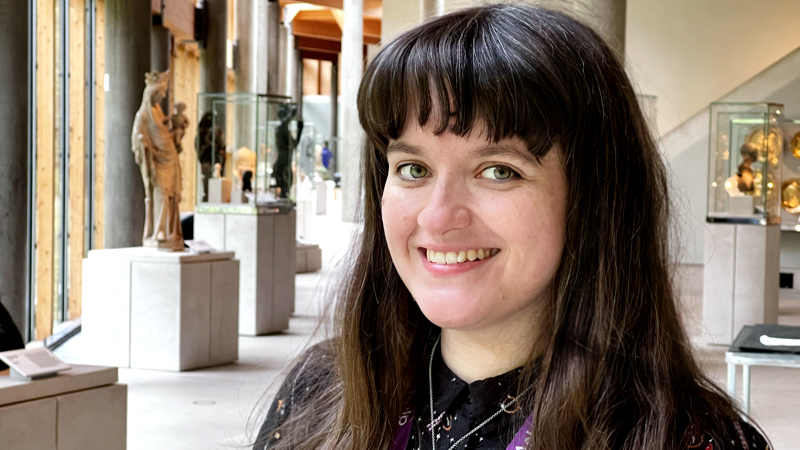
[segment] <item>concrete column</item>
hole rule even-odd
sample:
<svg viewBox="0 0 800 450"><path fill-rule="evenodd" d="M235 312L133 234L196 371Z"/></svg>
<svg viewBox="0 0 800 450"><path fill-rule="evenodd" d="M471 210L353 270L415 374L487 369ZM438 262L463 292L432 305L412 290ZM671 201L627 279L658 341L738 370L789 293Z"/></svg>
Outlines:
<svg viewBox="0 0 800 450"><path fill-rule="evenodd" d="M256 28L254 20L255 14L255 4L253 0L236 0L236 52L234 65L235 79L235 93L257 93L255 76L256 70L255 62L256 44L255 38ZM245 145L252 146L255 142L255 108L235 108L235 119L237 124L234 138L235 146ZM233 147L232 151L237 150Z"/></svg>
<svg viewBox="0 0 800 450"><path fill-rule="evenodd" d="M151 50L150 54L151 62L151 70L162 72L170 69L171 53L171 40L170 31L160 23L160 18L158 24L154 23L151 28ZM161 103L162 110L169 115L172 95L172 89L168 89L167 95Z"/></svg>
<svg viewBox="0 0 800 450"><path fill-rule="evenodd" d="M227 91L227 67L226 63L227 49L227 0L203 0L202 4L205 19L207 19L206 28L205 45L201 45L200 54L200 93L223 93ZM203 178L203 190L208 193L208 181L212 176L212 162L202 162L200 166L200 172ZM225 108L219 108L214 119L215 125L225 132L226 128ZM197 106L203 114L212 110L212 102L205 100ZM226 136L226 144L230 145L230 136ZM207 195L203 195L203 201L207 200Z"/></svg>
<svg viewBox="0 0 800 450"><path fill-rule="evenodd" d="M420 0L420 4L421 20L424 21L431 18L443 15L445 10L444 0Z"/></svg>
<svg viewBox="0 0 800 450"><path fill-rule="evenodd" d="M253 92L264 94L268 93L268 86L267 81L268 75L267 71L268 63L268 9L269 3L265 0L256 0L254 6L252 19L253 27L253 32L252 36L253 42L253 70L255 83Z"/></svg>
<svg viewBox="0 0 800 450"><path fill-rule="evenodd" d="M291 28L291 21L286 28L286 34L285 47L282 53L284 55L286 62L282 69L284 69L283 76L286 87L286 91L284 95L293 98L297 97L295 79L297 67L297 61L295 57L295 43Z"/></svg>
<svg viewBox="0 0 800 450"><path fill-rule="evenodd" d="M338 98L339 94L338 90L339 80L339 68L338 63L333 63L331 69L331 81L330 92L331 112L330 137L329 148L334 154L332 172L333 173L339 172L339 165L338 156L340 147L337 139L338 135L339 121L339 111Z"/></svg>
<svg viewBox="0 0 800 450"><path fill-rule="evenodd" d="M300 50L294 50L293 55L296 67L295 70L295 101L297 104L297 110L295 120L302 122L303 106L303 85L304 67Z"/></svg>
<svg viewBox="0 0 800 450"><path fill-rule="evenodd" d="M0 65L0 133L0 161L0 212L0 280L0 301L8 311L23 336L27 336L27 244L29 237L27 231L28 148L28 122L30 107L28 103L28 87L29 79L28 64L28 3L17 0L0 0L0 45L5 63Z"/></svg>
<svg viewBox="0 0 800 450"><path fill-rule="evenodd" d="M289 87L291 78L287 78L288 66L290 65L289 58L292 56L288 49L293 48L294 43L288 26L279 23L279 48L278 91L279 95L290 96L290 87Z"/></svg>
<svg viewBox="0 0 800 450"><path fill-rule="evenodd" d="M626 9L627 0L583 0L590 8L591 12L596 19L594 26L612 47L616 49L621 57L624 57L625 45Z"/></svg>
<svg viewBox="0 0 800 450"><path fill-rule="evenodd" d="M342 131L342 145L339 150L341 154L340 158L342 179L342 215L343 221L352 222L359 220L357 208L360 203L361 194L359 173L363 135L358 118L357 103L357 94L363 71L363 0L344 0L344 16L341 59L342 101L341 113L343 126Z"/></svg>
<svg viewBox="0 0 800 450"><path fill-rule="evenodd" d="M280 18L281 14L280 3L276 0L269 0L267 6L267 40L266 44L267 56L266 72L267 74L267 94L274 95L280 95L280 55L281 43L280 36L281 20Z"/></svg>
<svg viewBox="0 0 800 450"><path fill-rule="evenodd" d="M227 69L226 65L227 43L227 0L203 0L203 8L207 10L205 16L208 20L205 44L200 51L200 92L209 93L225 92L227 85ZM202 111L210 110L210 105L201 105Z"/></svg>
<svg viewBox="0 0 800 450"><path fill-rule="evenodd" d="M254 26L253 22L254 10L253 0L237 0L236 5L236 56L234 66L235 76L235 87L237 93L250 93L255 91L254 80L254 38Z"/></svg>
<svg viewBox="0 0 800 450"><path fill-rule="evenodd" d="M103 248L141 246L145 220L144 192L140 171L135 162L131 147L131 133L135 114L141 104L144 86L144 76L150 69L150 33L151 19L150 2L122 0L106 0L105 36L106 54L105 64L108 89L105 95L105 150L103 202L104 237Z"/></svg>

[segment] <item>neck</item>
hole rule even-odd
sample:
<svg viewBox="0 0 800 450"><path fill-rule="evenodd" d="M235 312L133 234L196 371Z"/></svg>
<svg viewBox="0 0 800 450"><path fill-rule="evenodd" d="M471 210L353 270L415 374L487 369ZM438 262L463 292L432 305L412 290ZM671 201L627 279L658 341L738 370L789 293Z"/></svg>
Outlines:
<svg viewBox="0 0 800 450"><path fill-rule="evenodd" d="M441 340L441 348L443 360L449 369L462 380L468 383L500 375L525 364L533 351L538 329L532 324L536 323L529 314L517 314L509 320L492 327L478 330L468 330L442 329Z"/></svg>

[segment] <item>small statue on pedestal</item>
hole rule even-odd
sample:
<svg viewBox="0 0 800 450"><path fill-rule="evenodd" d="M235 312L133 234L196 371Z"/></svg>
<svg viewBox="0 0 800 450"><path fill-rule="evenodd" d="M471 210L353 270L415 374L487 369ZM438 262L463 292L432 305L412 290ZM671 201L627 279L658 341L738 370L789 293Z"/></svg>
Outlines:
<svg viewBox="0 0 800 450"><path fill-rule="evenodd" d="M189 125L189 119L184 113L186 106L185 102L179 101L174 103L175 111L171 117L171 133L173 136L176 149L178 153L182 153L182 146L181 142L186 133L186 129Z"/></svg>
<svg viewBox="0 0 800 450"><path fill-rule="evenodd" d="M219 126L213 125L213 116L211 111L204 113L198 125L198 133L196 140L197 155L202 175L203 191L202 202L208 202L208 183L212 175L213 164L220 163L224 173L226 158L226 152L225 137Z"/></svg>
<svg viewBox="0 0 800 450"><path fill-rule="evenodd" d="M273 175L279 191L280 198L287 198L289 194L289 188L292 181L291 152L294 148L296 144L289 131L289 124L296 114L297 110L295 105L285 104L280 105L277 113L280 123L275 131L275 138L278 155L275 163L273 167Z"/></svg>
<svg viewBox="0 0 800 450"><path fill-rule="evenodd" d="M135 116L131 138L133 154L140 169L145 191L145 222L143 241L143 246L183 251L184 245L179 212L179 204L181 197L181 173L175 134L171 133L167 125L170 121L161 109L160 103L166 95L169 81L169 71L147 73L145 77L145 87L141 105Z"/></svg>

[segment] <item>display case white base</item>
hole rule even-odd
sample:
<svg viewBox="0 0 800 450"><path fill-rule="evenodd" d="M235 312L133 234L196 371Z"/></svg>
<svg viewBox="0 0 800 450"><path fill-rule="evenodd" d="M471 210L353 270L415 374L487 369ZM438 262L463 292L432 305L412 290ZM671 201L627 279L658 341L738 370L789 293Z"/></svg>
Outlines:
<svg viewBox="0 0 800 450"><path fill-rule="evenodd" d="M765 226L733 224L716 224L706 223L705 246L705 263L703 275L703 325L706 344L730 345L743 326L764 323L777 323L779 291L780 249L780 227L776 225Z"/></svg>
<svg viewBox="0 0 800 450"><path fill-rule="evenodd" d="M117 383L117 368L111 368L75 365L73 369L50 379L26 382L12 380L7 377L0 377L0 447L6 450L62 450L85 449L122 450L126 449L127 413L127 386Z"/></svg>
<svg viewBox="0 0 800 450"><path fill-rule="evenodd" d="M204 254L185 252L166 252L142 247L117 249L93 250L83 262L82 334L89 347L89 361L96 364L124 367L178 371L194 369L233 362L238 358L238 327L239 261L235 260L233 252L216 252Z"/></svg>
<svg viewBox="0 0 800 450"><path fill-rule="evenodd" d="M296 226L295 212L254 214L227 213L223 210L217 213L196 212L194 220L194 236L218 249L234 252L241 263L239 297L239 334L253 336L280 332L289 328L289 319L294 306L295 294L295 234Z"/></svg>

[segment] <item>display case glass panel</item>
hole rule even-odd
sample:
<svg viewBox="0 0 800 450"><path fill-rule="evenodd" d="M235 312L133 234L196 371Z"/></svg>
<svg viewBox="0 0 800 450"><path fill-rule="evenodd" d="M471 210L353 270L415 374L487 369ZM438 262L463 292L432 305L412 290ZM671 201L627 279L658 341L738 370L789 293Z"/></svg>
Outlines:
<svg viewBox="0 0 800 450"><path fill-rule="evenodd" d="M768 103L711 103L710 108L709 183L708 190L707 221L718 223L778 224L781 220L780 206L781 162L783 158L784 136L779 119L784 105Z"/></svg>
<svg viewBox="0 0 800 450"><path fill-rule="evenodd" d="M294 198L297 163L298 124L296 118L297 106L287 97L241 93L208 93L198 95L198 128L196 146L198 158L196 211L209 212L220 209L229 212L255 213L263 209L291 209Z"/></svg>

